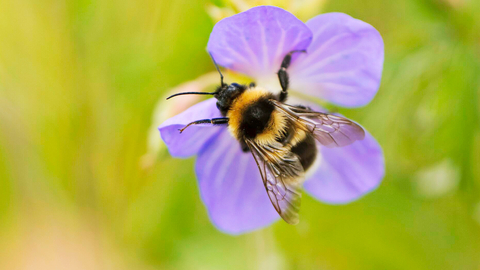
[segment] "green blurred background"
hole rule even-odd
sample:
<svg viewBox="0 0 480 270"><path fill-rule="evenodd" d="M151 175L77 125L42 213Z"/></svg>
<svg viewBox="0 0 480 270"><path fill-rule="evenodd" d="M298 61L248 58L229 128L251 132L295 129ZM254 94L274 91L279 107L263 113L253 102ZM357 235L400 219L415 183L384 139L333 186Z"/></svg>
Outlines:
<svg viewBox="0 0 480 270"><path fill-rule="evenodd" d="M411 0L399 1L353 0L256 1L154 0L118 1L104 0L1 0L0 8L0 269L480 269L480 0ZM165 148L149 149L147 139L157 101L175 86L214 70L205 49L210 31L218 18L257 4L276 4L288 9L303 20L324 12L336 11L348 13L375 26L384 37L386 54L382 85L375 99L365 108L338 110L363 124L378 140L385 152L387 173L379 189L358 201L344 206L325 205L308 196L303 198L301 223L293 227L280 221L265 229L239 236L225 235L214 228L200 199L193 168L194 158L183 160L170 158Z"/></svg>

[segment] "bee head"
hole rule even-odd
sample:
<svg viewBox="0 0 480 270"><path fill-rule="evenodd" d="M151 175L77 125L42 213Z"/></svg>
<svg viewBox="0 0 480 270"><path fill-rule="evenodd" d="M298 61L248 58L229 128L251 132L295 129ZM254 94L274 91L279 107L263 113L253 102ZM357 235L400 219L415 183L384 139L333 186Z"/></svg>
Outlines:
<svg viewBox="0 0 480 270"><path fill-rule="evenodd" d="M176 96L190 94L209 95L213 95L217 100L216 106L220 110L223 115L225 115L234 100L247 89L247 86L234 83L228 84L224 83L224 78L217 64L212 56L211 56L215 66L220 76L220 86L218 86L215 92L189 92L179 93L169 96L167 100L171 98Z"/></svg>
<svg viewBox="0 0 480 270"><path fill-rule="evenodd" d="M223 80L221 85L217 88L216 94L214 96L217 100L216 107L224 114L227 112L231 105L234 100L248 88L244 85L241 85L236 83L228 84L223 83Z"/></svg>

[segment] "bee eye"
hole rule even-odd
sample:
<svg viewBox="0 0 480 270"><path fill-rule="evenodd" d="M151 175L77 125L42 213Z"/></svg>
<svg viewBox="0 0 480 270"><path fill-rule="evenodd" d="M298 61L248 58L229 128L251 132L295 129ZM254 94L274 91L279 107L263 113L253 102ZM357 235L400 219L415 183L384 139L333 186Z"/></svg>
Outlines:
<svg viewBox="0 0 480 270"><path fill-rule="evenodd" d="M235 87L239 87L240 85L236 83L232 83L231 85Z"/></svg>

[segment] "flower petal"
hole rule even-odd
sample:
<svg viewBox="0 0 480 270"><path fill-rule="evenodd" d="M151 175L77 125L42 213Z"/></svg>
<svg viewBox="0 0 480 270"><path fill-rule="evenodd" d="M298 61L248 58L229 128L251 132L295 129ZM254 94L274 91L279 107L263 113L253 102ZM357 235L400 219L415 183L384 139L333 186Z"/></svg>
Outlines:
<svg viewBox="0 0 480 270"><path fill-rule="evenodd" d="M327 13L316 17L308 21L307 26L314 32L313 40L308 49L306 54L299 55L298 59L292 65L289 69L291 88L329 101L338 105L349 107L363 106L371 101L377 92L381 79L384 56L384 46L382 38L377 30L368 24L342 13Z"/></svg>
<svg viewBox="0 0 480 270"><path fill-rule="evenodd" d="M196 173L199 180L199 184L202 198L207 208L212 222L221 230L227 233L234 234L239 234L266 226L280 218L272 205L265 190L258 168L251 153L244 153L241 149L240 145L231 135L226 129L210 139L205 146L200 152L196 164Z"/></svg>
<svg viewBox="0 0 480 270"><path fill-rule="evenodd" d="M197 154L206 142L214 135L222 130L226 130L226 127L220 126L214 126L207 124L197 125L188 127L184 132L180 133L179 129L191 122L198 120L215 118L222 116L216 106L216 99L212 98L199 103L191 107L185 111L167 120L158 127L162 138L168 148L171 155L175 157L186 157Z"/></svg>
<svg viewBox="0 0 480 270"><path fill-rule="evenodd" d="M228 68L248 75L255 78L269 76L275 76L285 55L292 50L303 50L307 48L311 41L312 37L312 32L306 25L290 13L280 8L269 6L259 6L233 16L223 19L215 25L210 36L207 48L218 64Z"/></svg>
<svg viewBox="0 0 480 270"><path fill-rule="evenodd" d="M327 203L338 204L347 203L357 199L376 188L380 183L384 175L385 169L384 158L382 149L373 136L366 132L365 139L356 142L348 146L336 148L332 148L320 147L321 158L319 167L305 183L304 187L307 192L316 198Z"/></svg>

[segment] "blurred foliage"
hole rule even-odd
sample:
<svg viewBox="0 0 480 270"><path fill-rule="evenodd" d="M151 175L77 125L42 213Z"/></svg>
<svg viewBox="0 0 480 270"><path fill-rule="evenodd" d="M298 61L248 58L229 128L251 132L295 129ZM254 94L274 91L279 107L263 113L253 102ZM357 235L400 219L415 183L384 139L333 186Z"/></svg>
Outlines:
<svg viewBox="0 0 480 270"><path fill-rule="evenodd" d="M480 269L480 16L480 0L416 0L394 1L359 0L325 1L308 9L313 14L334 11L345 12L376 27L385 39L386 53L383 81L377 96L367 107L339 111L361 123L375 136L383 147L387 162L387 175L378 190L356 202L340 206L325 205L305 195L302 207L302 221L297 227L278 222L266 229L235 237L223 234L214 228L200 199L193 168L193 159L175 160L162 150L156 164L146 170L141 165L141 157L146 152L147 134L156 102L172 87L215 69L204 49L214 23L206 11L231 5L222 1L181 0L175 1L8 0L0 2L0 186L0 268L7 269L366 269ZM447 175L439 178L450 183L432 196L419 189L418 181L433 175ZM430 185L443 185L428 178Z"/></svg>

